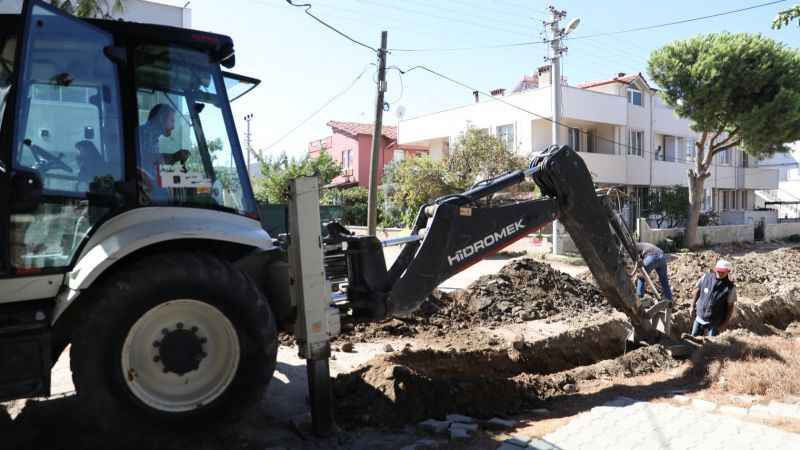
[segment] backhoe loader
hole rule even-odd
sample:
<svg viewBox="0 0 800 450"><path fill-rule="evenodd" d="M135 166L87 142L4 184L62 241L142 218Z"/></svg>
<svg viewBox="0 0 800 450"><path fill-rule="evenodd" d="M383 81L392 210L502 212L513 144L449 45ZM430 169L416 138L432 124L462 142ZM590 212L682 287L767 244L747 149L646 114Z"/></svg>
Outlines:
<svg viewBox="0 0 800 450"><path fill-rule="evenodd" d="M217 422L261 399L276 367L278 325L295 332L301 355L307 359L314 417L319 430L330 430L329 339L338 333L340 313L377 318L411 313L441 281L558 218L564 223L608 299L646 334L652 329L652 311L645 311L634 294L620 248L636 259L633 241L618 218L596 194L590 174L579 155L567 147L549 149L532 161L530 168L483 182L466 192L438 199L420 209L410 237L382 242L372 236L356 237L334 222L322 236L319 219L319 187L316 179L302 178L291 183L288 236L270 236L261 225L230 108L235 97L256 85L258 80L223 71L236 64L232 39L219 34L145 24L73 18L40 1L26 1L21 15L0 15L0 392L0 400L50 395L50 368L67 347L81 415L90 423L107 430L138 422L171 427ZM541 199L497 204L494 193L531 178L544 194ZM402 254L389 269L385 265L382 247L402 244Z"/></svg>

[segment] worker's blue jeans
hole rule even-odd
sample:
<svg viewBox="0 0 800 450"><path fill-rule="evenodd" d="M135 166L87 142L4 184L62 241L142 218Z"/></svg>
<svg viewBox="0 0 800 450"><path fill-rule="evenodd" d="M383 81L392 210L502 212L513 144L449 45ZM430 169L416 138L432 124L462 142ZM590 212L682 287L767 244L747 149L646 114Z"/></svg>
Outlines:
<svg viewBox="0 0 800 450"><path fill-rule="evenodd" d="M669 282L667 270L667 261L665 256L649 256L644 259L644 269L648 274L653 270L655 270L659 278L663 293L663 297L668 300L672 301L673 297ZM639 297L643 297L645 289L645 280L641 277L637 279L636 286L636 292Z"/></svg>
<svg viewBox="0 0 800 450"><path fill-rule="evenodd" d="M710 323L706 324L702 324L695 319L693 325L691 336L699 336L703 335L712 336L716 336L718 333L718 327Z"/></svg>

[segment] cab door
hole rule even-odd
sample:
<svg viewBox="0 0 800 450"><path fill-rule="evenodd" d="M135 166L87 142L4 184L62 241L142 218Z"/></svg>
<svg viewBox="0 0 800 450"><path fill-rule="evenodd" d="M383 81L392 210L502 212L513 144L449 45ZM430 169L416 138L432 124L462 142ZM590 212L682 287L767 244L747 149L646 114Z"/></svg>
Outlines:
<svg viewBox="0 0 800 450"><path fill-rule="evenodd" d="M120 207L114 186L123 178L124 160L118 67L106 55L115 42L111 34L39 1L26 1L23 10L23 30L17 61L10 157L10 186L7 265L15 276L64 272L72 265L81 245L97 225Z"/></svg>

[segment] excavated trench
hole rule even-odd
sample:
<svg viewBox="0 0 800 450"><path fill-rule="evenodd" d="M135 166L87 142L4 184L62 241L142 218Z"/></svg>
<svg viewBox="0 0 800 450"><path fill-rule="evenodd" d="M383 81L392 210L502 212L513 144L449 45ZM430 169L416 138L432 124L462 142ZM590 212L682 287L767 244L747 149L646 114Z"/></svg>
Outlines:
<svg viewBox="0 0 800 450"><path fill-rule="evenodd" d="M657 345L641 348L625 353L625 342L630 326L626 320L611 319L530 342L514 342L504 348L479 348L466 351L410 350L377 357L352 373L340 375L334 383L337 400L337 416L344 425L401 425L433 417L441 418L450 413L460 413L482 418L518 412L530 408L551 397L573 392L577 382L605 377L642 375L677 366L682 362L673 358L667 348ZM793 322L800 320L800 284L789 284L758 302L740 302L731 328L747 329L757 334L776 334ZM673 319L675 337L688 330L690 323L689 305L679 303Z"/></svg>

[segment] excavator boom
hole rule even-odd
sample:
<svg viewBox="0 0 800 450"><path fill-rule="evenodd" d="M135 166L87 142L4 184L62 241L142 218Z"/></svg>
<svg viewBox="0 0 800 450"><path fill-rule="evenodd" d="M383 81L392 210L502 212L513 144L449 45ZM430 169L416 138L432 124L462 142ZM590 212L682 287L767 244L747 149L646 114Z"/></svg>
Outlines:
<svg viewBox="0 0 800 450"><path fill-rule="evenodd" d="M342 243L347 262L347 298L354 311L365 313L374 318L409 314L418 308L436 286L446 279L557 219L563 223L610 304L627 315L636 329L645 334L651 331L652 323L635 292L627 271L621 247L634 261L638 261L634 243L625 226L596 192L589 171L581 157L569 147L552 146L533 160L529 169L517 171L483 182L466 192L441 198L420 209L409 237L381 242L376 237L352 236L335 232L328 234L328 243ZM495 206L485 204L495 193L532 178L543 194L541 199L519 201ZM401 243L405 246L391 268L386 269L382 247Z"/></svg>

